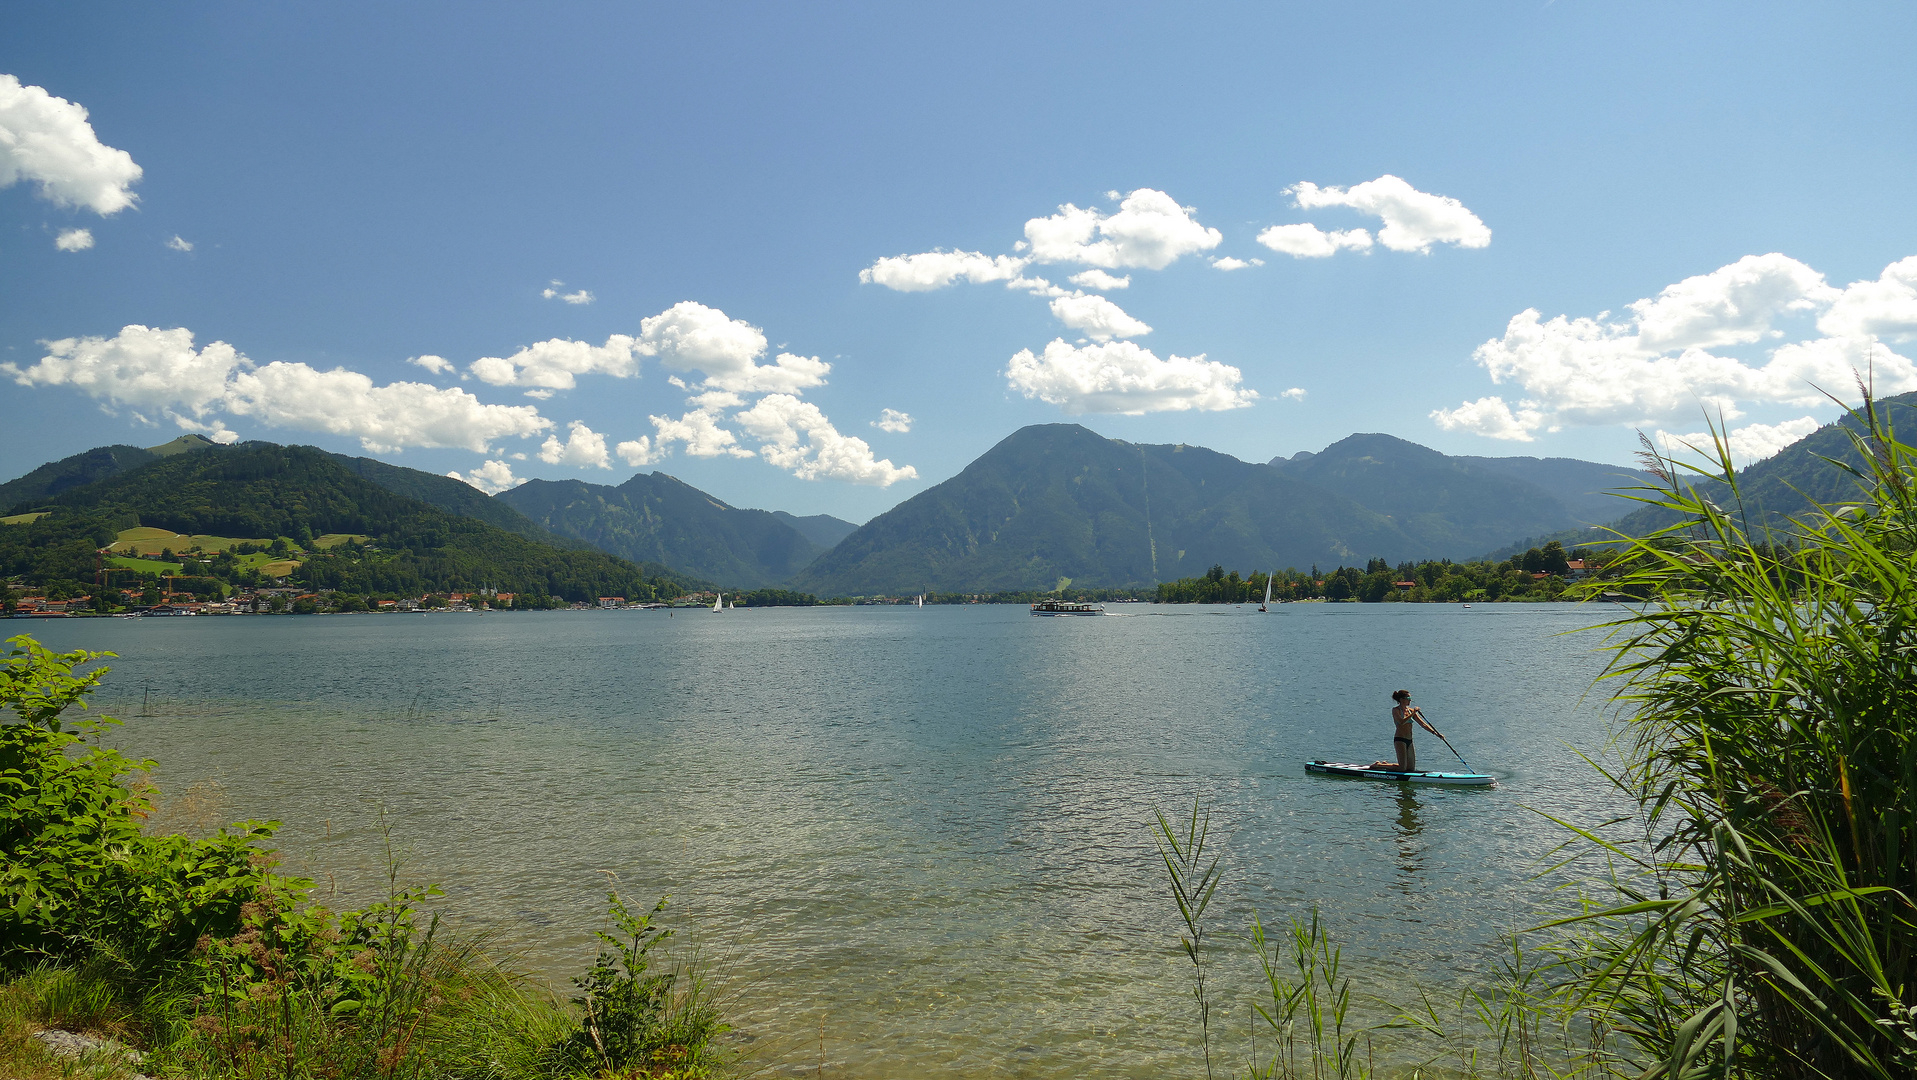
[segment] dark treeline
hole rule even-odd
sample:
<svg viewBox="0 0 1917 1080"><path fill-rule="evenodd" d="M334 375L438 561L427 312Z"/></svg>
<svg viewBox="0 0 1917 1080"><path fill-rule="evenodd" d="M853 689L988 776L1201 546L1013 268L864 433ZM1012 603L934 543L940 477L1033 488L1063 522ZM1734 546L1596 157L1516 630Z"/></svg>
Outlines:
<svg viewBox="0 0 1917 1080"><path fill-rule="evenodd" d="M1583 561L1589 569L1596 558L1583 550L1567 553L1556 541L1501 562L1456 563L1445 559L1391 564L1382 559L1371 559L1363 568L1342 566L1325 573L1315 566L1308 571L1288 568L1269 574L1273 602L1312 600L1379 602L1453 602L1538 601L1558 599L1570 582L1572 562ZM1161 603L1245 603L1263 600L1268 574L1256 571L1247 576L1215 566L1204 576L1159 584L1154 598Z"/></svg>

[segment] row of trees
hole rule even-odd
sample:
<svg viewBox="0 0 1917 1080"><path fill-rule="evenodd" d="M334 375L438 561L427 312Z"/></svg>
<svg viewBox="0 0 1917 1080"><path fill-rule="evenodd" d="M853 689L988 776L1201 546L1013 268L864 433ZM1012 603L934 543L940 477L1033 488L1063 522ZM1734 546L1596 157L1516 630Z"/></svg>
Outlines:
<svg viewBox="0 0 1917 1080"><path fill-rule="evenodd" d="M1568 553L1555 541L1500 562L1456 563L1446 559L1392 564L1373 558L1362 568L1344 565L1325 573L1314 565L1307 573L1290 567L1270 574L1256 571L1247 576L1215 566L1204 576L1159 584L1154 598L1161 603L1241 603L1262 601L1269 579L1273 601L1352 600L1367 602L1459 602L1542 601L1558 599L1569 583L1570 563L1580 561L1593 568L1599 557L1582 549Z"/></svg>

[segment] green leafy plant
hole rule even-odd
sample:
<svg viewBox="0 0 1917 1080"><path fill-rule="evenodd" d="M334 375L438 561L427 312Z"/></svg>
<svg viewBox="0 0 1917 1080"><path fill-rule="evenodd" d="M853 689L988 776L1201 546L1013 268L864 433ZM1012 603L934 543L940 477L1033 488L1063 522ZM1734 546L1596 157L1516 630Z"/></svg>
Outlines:
<svg viewBox="0 0 1917 1080"><path fill-rule="evenodd" d="M652 951L668 940L674 932L655 923L668 904L664 897L647 913L635 914L616 892L608 893L608 916L613 929L594 932L602 947L591 969L572 981L582 993L571 1000L582 1012L578 1027L554 1048L554 1060L565 1068L623 1075L704 1076L710 1072L711 1041L726 1030L706 996L697 970L687 973L692 984L675 993L682 971L653 971Z"/></svg>
<svg viewBox="0 0 1917 1080"><path fill-rule="evenodd" d="M144 836L140 822L153 809L149 793L132 784L132 777L151 763L134 761L98 743L118 722L107 716L73 718L108 669L75 670L112 654L86 652L54 653L27 636L18 636L0 663L0 705L13 710L19 721L0 725L0 926L0 963L75 960L104 955L147 969L186 955L206 933L229 933L238 923L242 907L272 887L266 854L256 843L271 836L278 823L247 822L206 840Z"/></svg>

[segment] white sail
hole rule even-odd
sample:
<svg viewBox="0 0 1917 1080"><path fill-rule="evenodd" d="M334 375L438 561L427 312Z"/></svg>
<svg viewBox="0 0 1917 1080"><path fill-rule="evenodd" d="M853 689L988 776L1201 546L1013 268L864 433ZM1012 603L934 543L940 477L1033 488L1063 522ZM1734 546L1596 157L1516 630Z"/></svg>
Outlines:
<svg viewBox="0 0 1917 1080"><path fill-rule="evenodd" d="M1266 591L1264 600L1259 609L1262 612L1267 612L1271 597L1272 575L1268 574Z"/></svg>
<svg viewBox="0 0 1917 1080"><path fill-rule="evenodd" d="M915 606L922 608L924 605L924 594L920 594L916 597Z"/></svg>
<svg viewBox="0 0 1917 1080"><path fill-rule="evenodd" d="M723 594L719 594L715 599L715 601L711 611L716 613L722 611Z"/></svg>

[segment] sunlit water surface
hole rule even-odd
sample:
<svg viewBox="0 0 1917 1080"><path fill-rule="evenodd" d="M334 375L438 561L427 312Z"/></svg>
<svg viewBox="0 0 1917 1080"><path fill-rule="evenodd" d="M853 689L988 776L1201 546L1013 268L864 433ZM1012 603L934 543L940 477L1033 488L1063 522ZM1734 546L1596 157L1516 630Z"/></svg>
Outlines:
<svg viewBox="0 0 1917 1080"><path fill-rule="evenodd" d="M1603 607L1294 604L1262 617L1249 608L1114 606L1127 617L1038 619L1019 607L961 607L178 619L11 622L52 645L118 651L100 706L127 720L119 744L155 760L176 817L277 818L290 869L314 877L333 906L362 902L381 889L380 810L407 856L407 877L441 884L458 925L486 930L559 988L589 961L609 881L641 903L670 893L674 918L725 972L729 1014L754 1058L775 1072L859 1076L1147 1077L1191 1070L1195 1041L1192 1005L1151 827L1154 809L1210 805L1226 875L1212 917L1221 934L1321 910L1364 989L1387 994L1481 978L1496 960L1499 935L1528 922L1548 886L1532 876L1560 833L1536 811L1594 817L1608 798L1572 750L1604 742L1604 693L1587 692L1601 665ZM1365 761L1390 756L1389 692L1405 686L1472 764L1501 778L1495 790L1417 789L1306 776L1307 757ZM1227 940L1223 1030L1242 1045L1251 956ZM1420 738L1421 764L1456 764L1443 744Z"/></svg>

